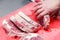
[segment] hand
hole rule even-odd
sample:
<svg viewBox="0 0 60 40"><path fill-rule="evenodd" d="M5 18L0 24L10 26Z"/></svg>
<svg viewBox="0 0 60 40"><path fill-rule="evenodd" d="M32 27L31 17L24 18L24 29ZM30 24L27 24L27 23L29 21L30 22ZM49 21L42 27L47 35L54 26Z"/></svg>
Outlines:
<svg viewBox="0 0 60 40"><path fill-rule="evenodd" d="M50 14L51 15L55 13L50 13L56 11L59 7L60 3L59 5L59 0L46 0L41 2L40 2L35 5L34 8L35 14L37 17L37 19L39 19L46 14Z"/></svg>

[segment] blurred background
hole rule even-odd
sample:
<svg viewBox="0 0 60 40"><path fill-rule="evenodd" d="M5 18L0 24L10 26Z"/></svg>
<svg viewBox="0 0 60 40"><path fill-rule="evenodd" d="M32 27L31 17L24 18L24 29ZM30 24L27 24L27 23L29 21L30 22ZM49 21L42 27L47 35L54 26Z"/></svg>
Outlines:
<svg viewBox="0 0 60 40"><path fill-rule="evenodd" d="M0 0L0 18L10 13L10 12L14 12L13 11L18 9L24 6L30 2L29 0Z"/></svg>

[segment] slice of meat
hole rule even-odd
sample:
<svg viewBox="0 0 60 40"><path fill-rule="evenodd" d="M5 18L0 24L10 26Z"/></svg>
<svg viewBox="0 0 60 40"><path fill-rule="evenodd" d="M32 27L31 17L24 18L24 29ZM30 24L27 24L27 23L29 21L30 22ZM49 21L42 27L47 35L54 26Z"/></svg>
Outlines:
<svg viewBox="0 0 60 40"><path fill-rule="evenodd" d="M28 33L28 34L20 38L22 39L19 40L43 40L43 38L39 37L41 36L35 33Z"/></svg>
<svg viewBox="0 0 60 40"><path fill-rule="evenodd" d="M24 35L20 35L24 33L20 31L22 30L20 30L9 20L3 20L3 24L2 22L3 28L8 35L9 36L13 37L16 36L22 36Z"/></svg>
<svg viewBox="0 0 60 40"><path fill-rule="evenodd" d="M19 13L11 17L10 18L11 21L16 25L17 25L18 28L25 32L29 32L28 33L37 31L39 28L40 30L40 28L39 24L34 21L29 17L22 12L19 12Z"/></svg>
<svg viewBox="0 0 60 40"><path fill-rule="evenodd" d="M16 25L17 25L18 28L26 32L32 32L34 30L29 29L33 26L28 23L22 18L17 15L16 14L14 18L14 16L10 18L12 22Z"/></svg>
<svg viewBox="0 0 60 40"><path fill-rule="evenodd" d="M17 14L20 16L24 19L31 24L35 26L38 26L39 24L26 15L22 12L21 11Z"/></svg>
<svg viewBox="0 0 60 40"><path fill-rule="evenodd" d="M38 21L42 26L46 31L49 27L50 21L50 16L48 15L44 15L43 17L38 20Z"/></svg>
<svg viewBox="0 0 60 40"><path fill-rule="evenodd" d="M44 29L48 29L49 28L50 20L50 16L49 15L45 15L43 21L44 26L43 27Z"/></svg>

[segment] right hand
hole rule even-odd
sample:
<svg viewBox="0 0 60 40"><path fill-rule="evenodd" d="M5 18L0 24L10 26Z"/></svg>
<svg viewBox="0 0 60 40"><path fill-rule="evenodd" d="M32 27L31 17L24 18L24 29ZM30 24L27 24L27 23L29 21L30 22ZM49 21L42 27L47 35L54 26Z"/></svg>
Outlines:
<svg viewBox="0 0 60 40"><path fill-rule="evenodd" d="M37 19L39 19L46 14L54 15L52 14L55 14L50 12L54 12L59 8L60 2L59 4L59 0L46 0L38 3L36 3L38 4L34 6L35 15L37 16Z"/></svg>

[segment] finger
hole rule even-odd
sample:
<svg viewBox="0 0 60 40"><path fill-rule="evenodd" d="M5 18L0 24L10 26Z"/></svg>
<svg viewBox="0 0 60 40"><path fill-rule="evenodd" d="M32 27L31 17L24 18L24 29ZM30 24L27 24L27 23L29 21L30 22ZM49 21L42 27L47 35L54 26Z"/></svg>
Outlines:
<svg viewBox="0 0 60 40"><path fill-rule="evenodd" d="M35 14L36 16L43 12L45 10L42 8L38 10L37 10Z"/></svg>
<svg viewBox="0 0 60 40"><path fill-rule="evenodd" d="M33 7L35 7L42 4L42 2L38 2L40 3L35 3L37 4Z"/></svg>
<svg viewBox="0 0 60 40"><path fill-rule="evenodd" d="M38 8L42 7L41 4L38 4L34 6L33 9L33 10L37 10Z"/></svg>
<svg viewBox="0 0 60 40"><path fill-rule="evenodd" d="M34 7L34 12L35 12L43 7L41 6L43 5L39 5L39 6Z"/></svg>
<svg viewBox="0 0 60 40"><path fill-rule="evenodd" d="M37 18L38 19L42 17L46 14L48 14L47 11L44 11L38 15Z"/></svg>

